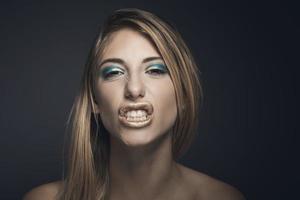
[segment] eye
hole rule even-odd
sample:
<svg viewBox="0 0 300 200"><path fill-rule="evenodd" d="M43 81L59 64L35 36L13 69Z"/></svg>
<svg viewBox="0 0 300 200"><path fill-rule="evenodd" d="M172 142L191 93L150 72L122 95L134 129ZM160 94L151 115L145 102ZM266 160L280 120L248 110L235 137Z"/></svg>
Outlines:
<svg viewBox="0 0 300 200"><path fill-rule="evenodd" d="M168 71L165 65L163 64L153 64L152 66L151 64L146 73L156 76L162 75L168 73Z"/></svg>
<svg viewBox="0 0 300 200"><path fill-rule="evenodd" d="M117 71L112 71L108 73L104 76L106 79L109 78L119 75L124 74L120 71L116 70Z"/></svg>
<svg viewBox="0 0 300 200"><path fill-rule="evenodd" d="M106 67L102 69L100 73L101 77L105 79L110 79L114 77L116 77L120 75L124 74L123 70L118 67Z"/></svg>
<svg viewBox="0 0 300 200"><path fill-rule="evenodd" d="M156 68L152 69L151 69L146 72L153 75L160 75L165 73L166 72L160 69L154 69Z"/></svg>

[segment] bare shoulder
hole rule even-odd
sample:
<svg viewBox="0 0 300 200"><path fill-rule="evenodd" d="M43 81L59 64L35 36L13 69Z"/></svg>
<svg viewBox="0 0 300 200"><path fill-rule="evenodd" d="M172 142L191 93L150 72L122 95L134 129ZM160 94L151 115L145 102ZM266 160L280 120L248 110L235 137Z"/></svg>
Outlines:
<svg viewBox="0 0 300 200"><path fill-rule="evenodd" d="M45 184L44 184L34 188L24 195L23 200L55 200L57 199L57 195L62 185L62 181L57 181Z"/></svg>
<svg viewBox="0 0 300 200"><path fill-rule="evenodd" d="M245 198L242 193L232 186L226 183L209 176L205 174L186 167L181 165L179 165L179 167L184 178L190 187L191 189L192 187L196 194L196 200L245 200Z"/></svg>

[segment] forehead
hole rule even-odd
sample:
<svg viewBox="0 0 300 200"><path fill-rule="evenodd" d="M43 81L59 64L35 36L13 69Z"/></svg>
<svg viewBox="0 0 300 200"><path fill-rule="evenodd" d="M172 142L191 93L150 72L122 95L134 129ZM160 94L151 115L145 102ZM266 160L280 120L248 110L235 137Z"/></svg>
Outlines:
<svg viewBox="0 0 300 200"><path fill-rule="evenodd" d="M114 57L124 59L142 59L146 57L156 57L160 56L159 52L157 51L155 47L149 40L149 39L144 36L140 33L132 29L128 28L124 28L122 29L117 31L113 33L112 34L109 38L109 40L104 49L103 56L102 54L102 59L105 59Z"/></svg>

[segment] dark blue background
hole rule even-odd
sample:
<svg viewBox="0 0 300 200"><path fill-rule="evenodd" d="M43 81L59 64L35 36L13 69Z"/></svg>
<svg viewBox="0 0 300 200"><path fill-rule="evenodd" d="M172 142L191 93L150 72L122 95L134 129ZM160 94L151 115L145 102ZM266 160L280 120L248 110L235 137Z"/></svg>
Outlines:
<svg viewBox="0 0 300 200"><path fill-rule="evenodd" d="M296 109L296 92L299 50L298 38L300 29L296 27L296 17L297 7L286 1L202 1L197 3L189 1L128 1L91 1L79 4L60 1L56 3L52 1L45 2L11 1L0 5L1 26L0 73L0 131L1 135L0 146L0 158L1 199L20 199L25 192L40 184L59 179L62 175L62 147L67 118L77 90L80 78L87 56L100 24L115 9L127 7L135 7L148 10L173 23L181 33L194 55L202 73L201 77L204 89L204 101L201 113L198 138L181 162L194 169L201 171L235 186L249 199L288 199L295 198L299 184L299 150L296 144L296 128L298 123Z"/></svg>

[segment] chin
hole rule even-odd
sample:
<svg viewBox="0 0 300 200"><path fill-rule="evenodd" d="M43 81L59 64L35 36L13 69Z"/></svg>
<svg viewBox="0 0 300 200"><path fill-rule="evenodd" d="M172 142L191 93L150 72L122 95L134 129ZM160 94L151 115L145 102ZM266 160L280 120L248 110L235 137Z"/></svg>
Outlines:
<svg viewBox="0 0 300 200"><path fill-rule="evenodd" d="M126 135L121 135L119 136L119 140L125 145L129 147L139 147L148 145L154 142L156 138L156 137L148 135L150 134L148 133L143 133L140 131L135 133L126 132Z"/></svg>
<svg viewBox="0 0 300 200"><path fill-rule="evenodd" d="M118 135L118 139L121 143L127 147L136 148L147 147L151 147L151 146L156 148L164 141L168 140L168 137L166 137L170 134L164 133L160 133L152 134L155 132L151 131L144 131L138 130L128 131L121 133L121 135ZM170 138L170 143L171 141L171 136Z"/></svg>

